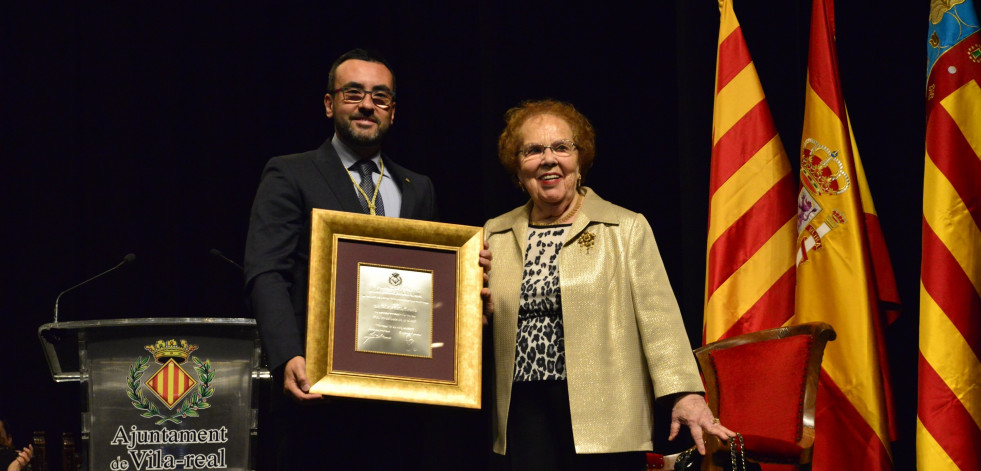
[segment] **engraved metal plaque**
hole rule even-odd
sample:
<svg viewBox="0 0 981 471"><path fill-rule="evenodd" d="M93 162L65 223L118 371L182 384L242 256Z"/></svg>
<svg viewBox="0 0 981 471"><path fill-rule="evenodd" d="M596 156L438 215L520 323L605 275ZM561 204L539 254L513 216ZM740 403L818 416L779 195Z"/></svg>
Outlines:
<svg viewBox="0 0 981 471"><path fill-rule="evenodd" d="M357 351L424 357L429 359L432 355L433 275L431 270L418 270L359 263L358 273Z"/></svg>

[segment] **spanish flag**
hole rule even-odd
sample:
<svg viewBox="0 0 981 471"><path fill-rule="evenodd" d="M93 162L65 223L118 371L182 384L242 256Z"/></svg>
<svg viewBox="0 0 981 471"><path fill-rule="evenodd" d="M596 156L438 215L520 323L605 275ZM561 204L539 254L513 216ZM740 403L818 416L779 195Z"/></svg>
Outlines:
<svg viewBox="0 0 981 471"><path fill-rule="evenodd" d="M822 321L831 324L837 332L837 341L827 344L820 377L815 421L816 433L813 461L813 470L851 469L874 470L893 469L890 442L896 436L882 326L895 318L885 309L898 307L898 297L890 263L848 117L840 83L834 33L833 0L813 0L804 119L801 143L800 190L798 194L796 312L789 324Z"/></svg>
<svg viewBox="0 0 981 471"><path fill-rule="evenodd" d="M774 123L756 71L730 0L720 1L721 17L717 57L710 190L709 229L707 249L704 328L703 339L706 343L743 333L781 326L793 313L794 279L794 247L796 235L796 212L793 200L795 181L788 159Z"/></svg>
<svg viewBox="0 0 981 471"><path fill-rule="evenodd" d="M917 420L917 470L977 470L981 459L978 446L981 441L981 296L981 85L981 36L978 18L971 0L948 2L931 1L928 37L926 154L924 177Z"/></svg>

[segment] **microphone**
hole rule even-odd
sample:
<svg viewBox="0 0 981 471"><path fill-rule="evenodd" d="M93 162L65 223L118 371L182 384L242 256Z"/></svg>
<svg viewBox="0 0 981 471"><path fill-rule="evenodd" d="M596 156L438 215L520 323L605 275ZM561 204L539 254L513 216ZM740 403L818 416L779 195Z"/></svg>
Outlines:
<svg viewBox="0 0 981 471"><path fill-rule="evenodd" d="M119 268L125 264L135 261L137 255L130 253L124 256L123 260L113 267L78 284L62 291L56 298L54 309L54 323L58 323L58 318L59 302L61 297L68 292L88 283Z"/></svg>
<svg viewBox="0 0 981 471"><path fill-rule="evenodd" d="M244 271L244 267L238 263L225 256L221 251L215 248L213 248L208 252L212 255L223 260L239 269L239 270Z"/></svg>

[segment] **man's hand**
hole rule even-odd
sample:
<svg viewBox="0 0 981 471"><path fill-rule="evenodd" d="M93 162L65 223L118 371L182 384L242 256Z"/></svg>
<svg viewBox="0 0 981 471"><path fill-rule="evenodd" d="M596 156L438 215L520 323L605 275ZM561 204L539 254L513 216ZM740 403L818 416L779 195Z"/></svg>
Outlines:
<svg viewBox="0 0 981 471"><path fill-rule="evenodd" d="M721 425L714 417L705 400L700 394L692 393L679 395L672 409L669 440L673 440L678 434L682 425L688 426L696 446L700 454L705 455L706 451L703 433L709 433L725 441L735 436L735 432Z"/></svg>
<svg viewBox="0 0 981 471"><path fill-rule="evenodd" d="M309 393L310 385L306 375L305 366L305 358L301 356L295 356L286 363L284 373L284 393L299 403L323 399L322 395Z"/></svg>
<svg viewBox="0 0 981 471"><path fill-rule="evenodd" d="M488 325L488 316L492 315L494 311L494 307L490 291L487 285L489 281L489 272L491 269L491 263L493 256L489 249L488 241L484 240L484 249L479 252L479 264L483 269L483 282L484 286L481 290L480 294L483 301L483 324Z"/></svg>

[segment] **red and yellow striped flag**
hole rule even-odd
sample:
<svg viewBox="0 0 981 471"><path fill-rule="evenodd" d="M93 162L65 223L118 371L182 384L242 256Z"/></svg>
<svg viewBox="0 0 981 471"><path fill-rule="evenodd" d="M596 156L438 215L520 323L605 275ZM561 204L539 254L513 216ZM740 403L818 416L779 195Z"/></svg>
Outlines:
<svg viewBox="0 0 981 471"><path fill-rule="evenodd" d="M981 71L981 36L978 18L971 0L959 2L944 2L933 0L931 4L928 46L927 120L923 212L917 428L916 436L917 470L977 470L981 465L981 386L981 228Z"/></svg>
<svg viewBox="0 0 981 471"><path fill-rule="evenodd" d="M706 343L742 333L780 326L793 314L795 221L794 180L787 157L773 121L754 65L730 0L720 2L721 15L716 74L710 190L709 229L707 249L705 305L703 339Z"/></svg>
<svg viewBox="0 0 981 471"><path fill-rule="evenodd" d="M837 332L837 340L828 344L823 362L816 408L816 434L813 461L813 470L851 469L874 470L892 469L890 441L896 435L882 329L887 320L883 306L898 307L898 297L890 263L848 118L840 83L834 34L833 0L814 0L812 11L804 119L801 148L801 187L797 197L798 220L796 312L790 324L821 321L831 324Z"/></svg>

